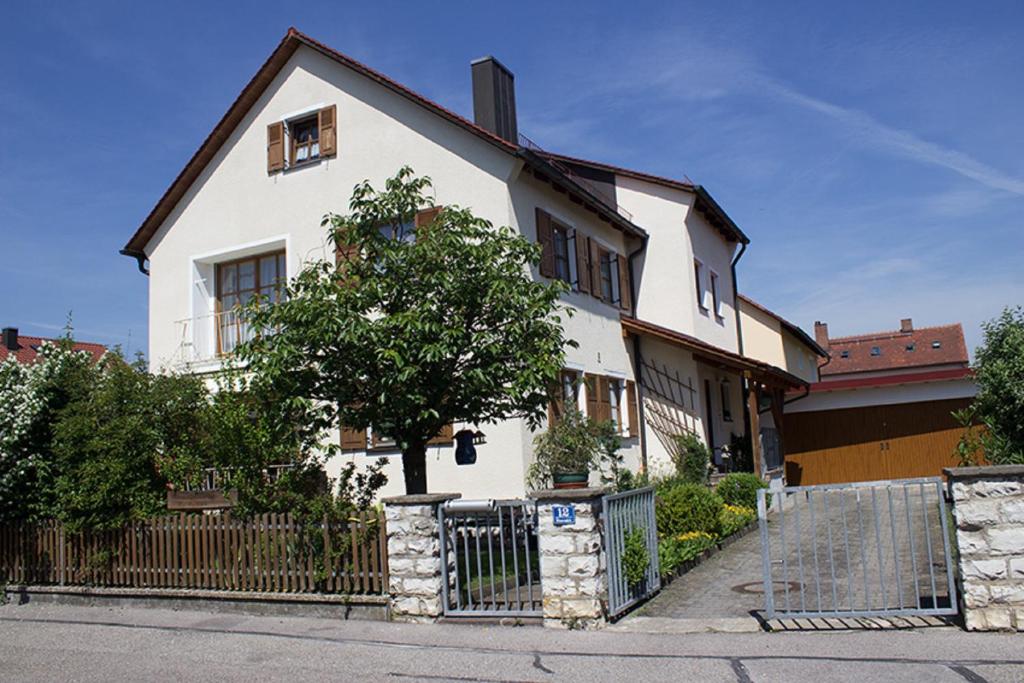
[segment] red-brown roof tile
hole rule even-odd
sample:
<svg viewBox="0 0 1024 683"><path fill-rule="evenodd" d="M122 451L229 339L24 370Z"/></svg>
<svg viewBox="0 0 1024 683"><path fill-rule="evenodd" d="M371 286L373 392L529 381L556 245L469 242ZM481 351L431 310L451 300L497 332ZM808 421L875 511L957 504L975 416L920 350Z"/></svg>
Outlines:
<svg viewBox="0 0 1024 683"><path fill-rule="evenodd" d="M829 350L832 360L819 370L822 377L850 373L906 369L948 365L968 366L969 359L961 323L950 325L919 328L904 332L898 330L843 337L829 338Z"/></svg>
<svg viewBox="0 0 1024 683"><path fill-rule="evenodd" d="M45 342L57 344L60 340L24 335L18 335L18 348L13 351L0 343L0 362L5 361L8 357L12 357L19 363L30 363L35 361L40 347ZM97 343L81 342L73 342L73 349L77 351L84 351L92 355L94 362L98 361L107 350L106 346Z"/></svg>

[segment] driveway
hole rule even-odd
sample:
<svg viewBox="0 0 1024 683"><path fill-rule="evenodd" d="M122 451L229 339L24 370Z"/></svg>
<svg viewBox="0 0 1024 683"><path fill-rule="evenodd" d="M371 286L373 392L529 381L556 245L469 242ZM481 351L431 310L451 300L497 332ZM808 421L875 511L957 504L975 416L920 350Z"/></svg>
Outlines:
<svg viewBox="0 0 1024 683"><path fill-rule="evenodd" d="M982 680L997 683L1024 680L1024 660L1018 635L964 633L954 629L891 632L694 634L685 636L604 632L569 632L536 627L395 624L292 617L251 617L182 611L45 606L0 606L0 681L219 681L448 681L491 683L574 681L694 681L742 683L807 680L832 681L933 681L947 683Z"/></svg>
<svg viewBox="0 0 1024 683"><path fill-rule="evenodd" d="M847 611L900 610L949 606L949 586L936 488L916 484L889 490L883 486L800 493L789 497L783 511L768 515L768 537L771 550L772 588L776 610L796 613ZM621 622L622 629L639 628L653 619L728 620L719 625L739 629L760 627L752 615L764 612L765 604L761 534L755 528L664 588L660 594Z"/></svg>

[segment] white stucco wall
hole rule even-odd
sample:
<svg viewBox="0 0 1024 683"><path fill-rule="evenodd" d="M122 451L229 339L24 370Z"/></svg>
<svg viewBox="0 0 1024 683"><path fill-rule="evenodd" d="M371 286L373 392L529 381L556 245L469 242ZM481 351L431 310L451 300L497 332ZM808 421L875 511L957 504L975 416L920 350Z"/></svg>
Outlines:
<svg viewBox="0 0 1024 683"><path fill-rule="evenodd" d="M331 257L320 221L326 211L346 212L352 188L366 178L379 187L404 164L432 178L437 204L465 206L494 223L512 225L533 241L536 237L535 210L538 206L624 255L636 247L625 242L624 235L528 174L520 174L521 164L510 155L432 113L311 50L300 48L243 120L146 247L150 262L150 358L153 369L169 369L181 356L182 341L192 341L193 332L175 322L212 312L213 263L278 248L286 249L288 275L295 275L307 260ZM488 435L475 465L459 466L454 463L454 445L433 446L428 449L428 485L431 491L455 491L467 497L515 497L524 494L524 474L532 456L532 435L524 421L515 420L478 427ZM619 326L619 310L590 296L573 292L564 298L576 313L565 321L566 334L580 345L567 351L567 366L582 371L633 380L632 364ZM266 174L266 126L298 111L336 104L338 117L338 156L282 173ZM348 453L328 463L328 473L334 477L346 460L367 463L373 458L388 456L386 495L404 492L400 454L394 452ZM627 466L639 466L639 439L623 438Z"/></svg>

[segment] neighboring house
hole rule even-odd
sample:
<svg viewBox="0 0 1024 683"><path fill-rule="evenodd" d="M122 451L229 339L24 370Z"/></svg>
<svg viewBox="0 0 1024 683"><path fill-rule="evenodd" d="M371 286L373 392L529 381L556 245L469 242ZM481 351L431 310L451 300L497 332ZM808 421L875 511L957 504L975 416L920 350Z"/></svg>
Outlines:
<svg viewBox="0 0 1024 683"><path fill-rule="evenodd" d="M57 339L20 335L18 328L6 327L0 333L0 363L10 358L22 363L31 363L36 359L39 350L44 343L59 344L61 340ZM102 344L75 341L72 346L74 350L88 352L97 362L108 349Z"/></svg>
<svg viewBox="0 0 1024 683"><path fill-rule="evenodd" d="M140 270L149 273L150 357L153 368L216 372L225 356L250 333L236 318L235 306L257 292L274 293L279 280L295 275L311 259L333 259L333 247L319 224L324 212L346 210L351 190L361 180L380 185L405 164L433 180L436 208L457 203L496 224L511 225L523 235L544 245L536 278L561 278L572 286L563 302L576 310L566 323L566 334L580 344L569 350L552 416L572 402L591 415L616 420L628 465L655 471L669 469L675 434L692 429L718 448L745 431L744 400L755 400L759 387L802 387L803 381L779 368L740 356L732 271L740 247L749 241L701 186L547 153L518 135L512 74L492 57L472 62L474 121L466 120L388 78L292 29L234 103L121 252L138 259ZM534 436L522 419L493 425L452 425L452 433L469 428L486 433L474 465L457 465L450 433L439 435L427 453L430 490L459 491L470 498L522 496ZM356 460L397 455L393 443L367 432L339 430L344 456ZM387 493L402 491L401 458L391 457ZM752 398L743 394L745 385L756 389Z"/></svg>
<svg viewBox="0 0 1024 683"><path fill-rule="evenodd" d="M828 352L801 328L741 293L738 297L740 316L742 346L744 355L781 368L810 385L819 381L819 364L828 358ZM766 396L760 406L760 433L763 452L764 474L772 479L781 479L783 471L783 455L786 451L783 412L787 403L801 399L802 393L787 397L784 390L780 389Z"/></svg>
<svg viewBox="0 0 1024 683"><path fill-rule="evenodd" d="M785 406L786 480L793 485L903 478L940 475L942 468L956 465L955 446L963 430L950 413L968 406L976 392L961 324L915 328L910 318L902 320L899 330L844 337L829 337L827 324L815 323L815 338L831 357L819 370L821 380L811 385L807 397Z"/></svg>

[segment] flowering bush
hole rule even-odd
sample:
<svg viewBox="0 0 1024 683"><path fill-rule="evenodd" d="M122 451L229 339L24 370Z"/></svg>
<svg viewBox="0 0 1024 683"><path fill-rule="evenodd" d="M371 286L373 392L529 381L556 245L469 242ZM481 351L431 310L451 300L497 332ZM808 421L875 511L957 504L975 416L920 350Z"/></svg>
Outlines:
<svg viewBox="0 0 1024 683"><path fill-rule="evenodd" d="M716 544L715 537L705 532L694 531L663 539L659 543L658 549L659 565L660 572L664 576L672 576L680 566L689 561L694 559Z"/></svg>
<svg viewBox="0 0 1024 683"><path fill-rule="evenodd" d="M750 508L726 504L723 508L720 514L719 519L720 537L725 538L743 529L758 518L755 510Z"/></svg>

